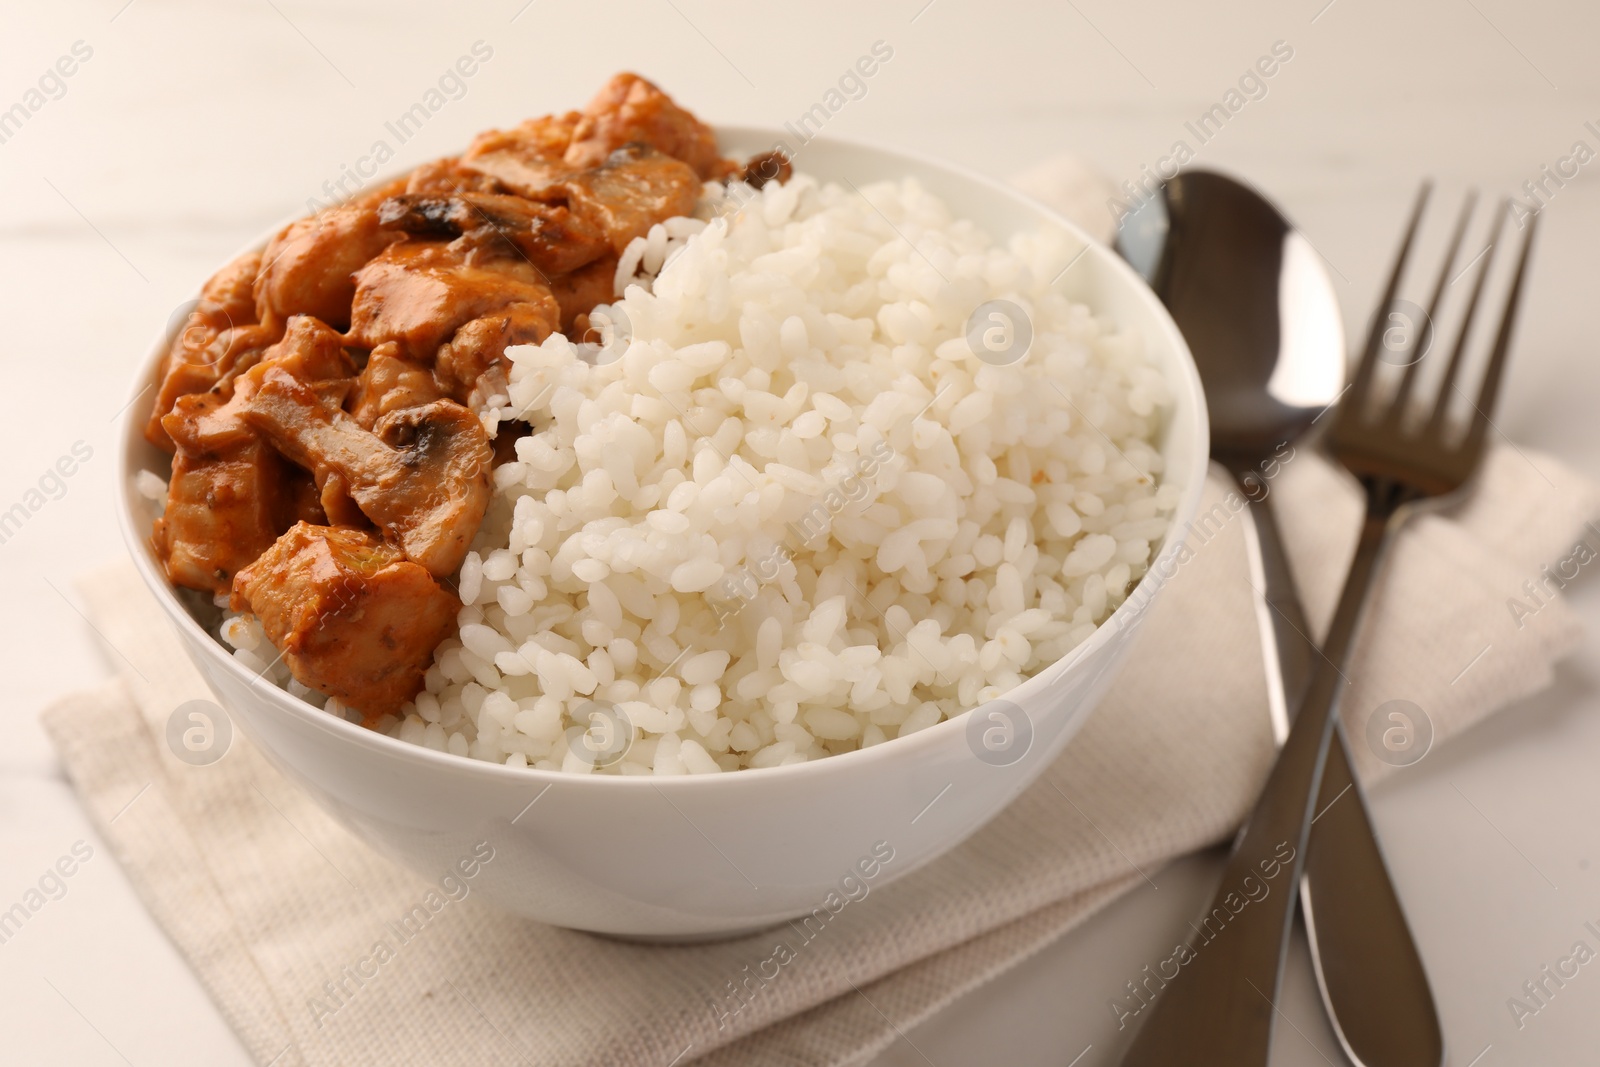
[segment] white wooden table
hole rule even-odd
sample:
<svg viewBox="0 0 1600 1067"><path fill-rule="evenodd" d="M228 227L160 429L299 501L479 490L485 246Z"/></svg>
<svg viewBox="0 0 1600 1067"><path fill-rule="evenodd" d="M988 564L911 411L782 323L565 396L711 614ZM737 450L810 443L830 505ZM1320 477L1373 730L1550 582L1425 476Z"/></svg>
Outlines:
<svg viewBox="0 0 1600 1067"><path fill-rule="evenodd" d="M0 954L0 1059L16 1064L246 1064L246 1056L89 827L35 719L48 699L109 672L72 600L71 576L122 551L111 516L112 423L135 359L200 279L245 241L358 168L383 140L401 165L446 153L477 129L580 103L615 69L640 70L714 122L775 124L798 119L878 40L894 54L829 121L827 131L938 154L1003 177L1063 147L1130 179L1187 140L1199 163L1237 170L1282 201L1332 266L1350 329L1359 329L1418 178L1431 173L1450 194L1476 182L1488 193L1515 192L1584 143L1600 150L1600 72L1592 58L1600 14L1592 5L1481 0L1154 3L903 0L876 6L830 0L772 8L682 0L583 5L501 0L443 5L292 0L77 0L0 14L0 290L5 294L7 415L0 422L0 511L24 501L30 518L0 544L0 603L8 679L0 754L0 907L10 906L80 839L96 852ZM1600 920L1600 715L1600 643L1590 637L1551 690L1408 770L1375 797L1376 816L1434 982L1455 1067L1595 1063L1600 966L1586 967L1519 1029L1505 1002ZM1023 967L908 1031L882 1064L1111 1064L1120 1045L1108 1002L1201 903L1215 857L1187 859ZM1554 185L1501 426L1517 438L1600 475L1600 365L1592 351L1600 162ZM1301 955L1287 980L1277 1062L1299 1066L1341 1062ZM1188 127L1278 43L1292 52L1203 146ZM479 40L493 55L434 101L427 92ZM36 498L27 495L74 445L93 454ZM1589 623L1600 624L1600 589L1585 577L1568 592ZM403 142L385 123L438 102Z"/></svg>

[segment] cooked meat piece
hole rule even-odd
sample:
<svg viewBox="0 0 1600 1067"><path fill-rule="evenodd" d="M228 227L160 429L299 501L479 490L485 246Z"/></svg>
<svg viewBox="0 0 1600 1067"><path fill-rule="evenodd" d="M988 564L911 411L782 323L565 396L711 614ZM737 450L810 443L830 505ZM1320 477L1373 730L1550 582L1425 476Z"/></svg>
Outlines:
<svg viewBox="0 0 1600 1067"><path fill-rule="evenodd" d="M215 593L228 591L235 574L271 546L294 507L288 484L290 469L280 456L235 419L217 412L228 402L215 392L182 396L162 423L176 445L165 511L155 524L152 543L170 578L177 585Z"/></svg>
<svg viewBox="0 0 1600 1067"><path fill-rule="evenodd" d="M342 336L311 316L292 316L279 331L279 337L274 342L237 359L233 368L215 390L235 402L221 409L229 418L236 418L240 403L254 390L268 367L277 366L311 384L325 402L340 407L355 385L356 365L344 348Z"/></svg>
<svg viewBox="0 0 1600 1067"><path fill-rule="evenodd" d="M227 591L235 574L271 545L294 505L286 489L289 468L272 449L258 439L222 452L191 457L180 451L173 462L166 510L154 527L153 544L173 584L214 593ZM181 406L167 418L178 417Z"/></svg>
<svg viewBox="0 0 1600 1067"><path fill-rule="evenodd" d="M439 346L469 321L516 304L528 304L541 311L553 329L559 318L559 308L539 272L524 259L480 255L445 243L408 240L391 246L357 272L351 326L347 338L350 344L371 349L391 340L398 344L400 358L430 364Z"/></svg>
<svg viewBox="0 0 1600 1067"><path fill-rule="evenodd" d="M638 141L687 164L703 180L722 179L739 172L738 165L719 156L713 131L648 81L628 72L615 76L591 101L584 111L540 117L503 131L490 131L477 137L459 162L460 169L492 178L522 196L549 200L552 187L604 162L616 149Z"/></svg>
<svg viewBox="0 0 1600 1067"><path fill-rule="evenodd" d="M619 259L614 253L578 271L552 280L552 291L561 309L561 330L575 340L581 340L581 332L573 333L577 327L584 324L578 321L598 304L609 303L615 299L615 276Z"/></svg>
<svg viewBox="0 0 1600 1067"><path fill-rule="evenodd" d="M320 321L303 315L290 318L282 340L266 348L259 362L236 377L231 395L218 390L189 398L182 407L181 418L169 421L167 428L175 442L192 455L229 448L255 437L255 432L240 418L243 406L269 369L278 368L307 383L323 402L339 407L355 383L356 365L342 346L342 338Z"/></svg>
<svg viewBox="0 0 1600 1067"><path fill-rule="evenodd" d="M234 329L256 323L252 287L262 259L259 252L249 252L235 259L208 280L198 299L177 332L162 363L158 392L145 433L146 439L170 452L173 444L159 423L171 409L179 396L210 390L246 347L246 336ZM260 327L248 339L259 340Z"/></svg>
<svg viewBox="0 0 1600 1067"><path fill-rule="evenodd" d="M254 321L254 308L253 286L262 261L262 253L252 250L237 257L212 276L202 288L198 305L195 311L205 323L221 326L244 325Z"/></svg>
<svg viewBox="0 0 1600 1067"><path fill-rule="evenodd" d="M214 355L210 353L214 366L222 369L213 388L230 396L238 376L259 363L268 349L283 337L286 323L279 318L270 323L258 323L235 327L222 333L212 344Z"/></svg>
<svg viewBox="0 0 1600 1067"><path fill-rule="evenodd" d="M593 224L573 216L565 206L537 202L519 196L467 193L451 196L407 195L388 199L379 207L382 226L415 234L439 237L466 237L470 246L487 252L523 256L547 277L568 273L607 253L611 247L607 235Z"/></svg>
<svg viewBox="0 0 1600 1067"><path fill-rule="evenodd" d="M236 392L243 388L242 378L253 378L256 385L268 367L278 367L297 377L310 382L339 381L354 377L356 373L355 363L345 349L343 337L325 323L311 316L297 315L288 319L281 340L264 350L259 365L244 372L235 386Z"/></svg>
<svg viewBox="0 0 1600 1067"><path fill-rule="evenodd" d="M318 489L318 503L331 524L359 528L370 528L373 524L360 509L350 494L349 486L341 473L327 469L314 478Z"/></svg>
<svg viewBox="0 0 1600 1067"><path fill-rule="evenodd" d="M367 364L359 377L350 407L351 414L362 428L370 431L380 416L402 408L420 406L441 398L444 394L436 383L433 372L424 366L408 362L398 357L398 345L391 342L379 346L370 353Z"/></svg>
<svg viewBox="0 0 1600 1067"><path fill-rule="evenodd" d="M702 180L720 178L736 168L719 156L714 132L648 80L631 73L621 73L613 77L588 104L572 132L564 157L567 164L583 168L601 165L616 149L638 141L689 165Z"/></svg>
<svg viewBox="0 0 1600 1067"><path fill-rule="evenodd" d="M174 409L163 420L163 424L178 449L178 453L192 459L200 459L211 454L218 454L254 440L256 435L239 417L238 402L214 391L201 394L193 394L180 398Z"/></svg>
<svg viewBox="0 0 1600 1067"><path fill-rule="evenodd" d="M793 168L787 155L778 148L752 157L748 160L739 176L742 181L758 190L771 181L775 181L781 184L787 183L792 176Z"/></svg>
<svg viewBox="0 0 1600 1067"><path fill-rule="evenodd" d="M161 419L172 410L180 396L211 390L227 395L231 392L233 378L241 371L258 362L263 352L281 336L282 322L273 325L251 324L224 329L198 351L185 345L182 353L170 353L161 388L145 433L147 440L168 451L173 451L174 444L161 425ZM199 328L193 327L184 331L191 337L196 336ZM182 342L181 335L174 345L175 350Z"/></svg>
<svg viewBox="0 0 1600 1067"><path fill-rule="evenodd" d="M510 345L539 343L553 331L555 323L551 316L551 307L542 303L513 305L469 322L456 331L450 342L439 349L435 369L436 383L452 397L475 408L497 393L508 393L508 366L503 353ZM561 285L558 278L552 285Z"/></svg>
<svg viewBox="0 0 1600 1067"><path fill-rule="evenodd" d="M286 479L287 493L290 504L289 510L294 521L305 522L314 525L329 525L328 517L320 501L320 492L311 473L290 465L290 472Z"/></svg>
<svg viewBox="0 0 1600 1067"><path fill-rule="evenodd" d="M573 214L599 227L609 238L615 251L620 254L633 238L646 235L652 225L672 217L692 214L704 185L688 165L637 142L615 150L602 164L580 173L557 187Z"/></svg>
<svg viewBox="0 0 1600 1067"><path fill-rule="evenodd" d="M523 196L540 197L553 185L581 171L584 166L567 163L564 157L571 142L572 132L583 117L576 111L560 116L545 116L527 121L510 130L487 132L478 136L459 160L460 169L492 179Z"/></svg>
<svg viewBox="0 0 1600 1067"><path fill-rule="evenodd" d="M450 574L460 565L483 518L491 492L491 448L480 420L467 409L449 399L391 412L378 420L372 433L362 429L351 415L322 403L312 389L278 368L269 368L262 383L245 404L244 418L289 459L316 473L322 485L328 472L339 475L359 509L397 543L406 556L438 577Z"/></svg>
<svg viewBox="0 0 1600 1067"><path fill-rule="evenodd" d="M259 318L264 322L299 314L312 315L339 329L351 322L351 305L357 288L352 274L402 236L398 232L380 227L376 203L363 199L292 222L268 244L254 291Z"/></svg>
<svg viewBox="0 0 1600 1067"><path fill-rule="evenodd" d="M397 550L366 531L316 526L301 521L291 528L234 580L231 602L233 610L253 612L298 681L361 711L369 727L384 715L392 714L417 693L436 646L455 629L459 601L422 568L405 560Z"/></svg>
<svg viewBox="0 0 1600 1067"><path fill-rule="evenodd" d="M237 377L231 397L217 391L181 396L161 424L176 450L165 513L156 525L154 544L174 584L217 592L226 591L235 573L267 548L289 523L307 512L307 504L295 483L295 472L241 417L242 408L269 368L298 375L320 402L337 408L350 388L355 365L342 348L339 335L317 320L300 316L290 319L283 339L265 350L259 364Z"/></svg>

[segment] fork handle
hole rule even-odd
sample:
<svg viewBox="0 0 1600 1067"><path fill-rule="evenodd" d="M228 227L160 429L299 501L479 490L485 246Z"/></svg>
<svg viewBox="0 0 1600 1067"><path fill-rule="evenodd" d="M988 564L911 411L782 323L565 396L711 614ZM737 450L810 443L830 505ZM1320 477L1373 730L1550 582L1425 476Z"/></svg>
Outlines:
<svg viewBox="0 0 1600 1067"><path fill-rule="evenodd" d="M1443 1038L1427 975L1381 850L1362 787L1353 773L1344 728L1338 726L1329 748L1301 883L1301 906L1320 994L1343 1048L1359 1067L1437 1067L1443 1059ZM1316 654L1269 496L1256 499L1244 512L1253 583L1259 591L1257 608L1276 741L1283 742L1290 717L1299 710ZM1240 471L1233 472L1241 490L1250 491Z"/></svg>
<svg viewBox="0 0 1600 1067"><path fill-rule="evenodd" d="M1369 509L1323 649L1313 666L1307 698L1227 863L1219 888L1189 945L1190 952L1177 975L1156 998L1122 1062L1125 1067L1163 1067L1196 1062L1226 1064L1230 1067L1265 1067L1269 1057L1278 988L1317 800L1354 639L1394 526L1391 515Z"/></svg>

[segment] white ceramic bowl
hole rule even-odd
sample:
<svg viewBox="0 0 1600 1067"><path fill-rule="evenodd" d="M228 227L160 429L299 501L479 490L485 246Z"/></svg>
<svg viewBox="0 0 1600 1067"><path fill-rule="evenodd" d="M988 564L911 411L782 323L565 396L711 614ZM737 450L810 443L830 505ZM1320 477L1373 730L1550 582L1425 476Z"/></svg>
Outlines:
<svg viewBox="0 0 1600 1067"><path fill-rule="evenodd" d="M506 910L551 924L627 937L673 939L732 935L808 914L848 877L871 869L874 888L903 876L952 848L998 813L1057 756L1102 696L1178 546L1170 536L1138 592L1088 642L1009 693L1006 705L985 705L984 718L968 714L880 746L803 764L714 775L665 778L570 775L485 763L403 743L326 714L252 675L197 623L169 585L148 544L153 509L132 487L141 468L165 472L168 458L142 439L148 400L130 405L121 439L118 516L136 564L225 710L270 759L362 838L433 881L488 840L496 853L474 878L474 888ZM1207 423L1202 390L1188 349L1157 298L1116 255L1046 208L1003 184L938 161L864 144L818 139L798 149L796 165L824 180L871 181L912 175L998 239L1025 228L1058 227L1089 247L1057 286L1140 336L1177 400L1161 446L1168 478L1184 487L1174 527L1181 530L1195 514L1207 459ZM735 128L718 131L730 155L765 150L781 137L776 131ZM165 335L152 347L133 389L147 389L169 341Z"/></svg>

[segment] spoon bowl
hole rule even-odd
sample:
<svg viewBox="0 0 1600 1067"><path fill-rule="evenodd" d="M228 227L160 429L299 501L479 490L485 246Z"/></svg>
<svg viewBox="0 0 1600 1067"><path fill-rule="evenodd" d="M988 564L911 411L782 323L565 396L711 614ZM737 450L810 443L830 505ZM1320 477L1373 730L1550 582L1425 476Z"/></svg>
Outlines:
<svg viewBox="0 0 1600 1067"><path fill-rule="evenodd" d="M1199 366L1211 420L1212 457L1239 477L1307 430L1344 388L1345 342L1337 298L1320 256L1269 201L1241 182L1215 172L1191 170L1165 183L1163 196L1151 197L1129 220L1118 248L1146 277L1178 323Z"/></svg>

